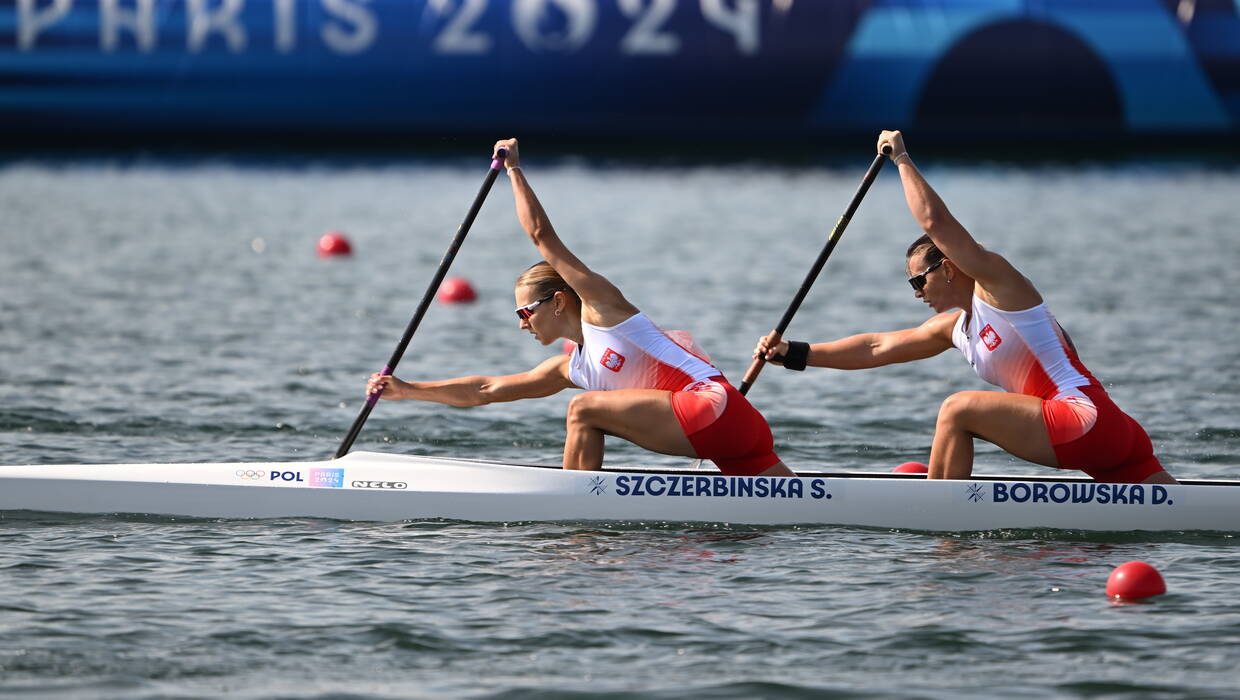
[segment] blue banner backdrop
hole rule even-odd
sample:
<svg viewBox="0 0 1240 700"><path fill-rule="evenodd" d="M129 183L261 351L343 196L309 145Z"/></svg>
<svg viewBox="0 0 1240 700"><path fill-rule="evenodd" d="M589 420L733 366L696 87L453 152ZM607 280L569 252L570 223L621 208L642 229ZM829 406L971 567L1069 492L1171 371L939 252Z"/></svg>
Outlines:
<svg viewBox="0 0 1240 700"><path fill-rule="evenodd" d="M0 1L0 126L9 134L117 129L193 133L283 130L340 133L436 133L491 129L564 135L733 133L756 138L874 131L879 125L944 132L999 128L1034 133L1119 131L1128 134L1235 133L1240 122L1240 0L19 0Z"/></svg>

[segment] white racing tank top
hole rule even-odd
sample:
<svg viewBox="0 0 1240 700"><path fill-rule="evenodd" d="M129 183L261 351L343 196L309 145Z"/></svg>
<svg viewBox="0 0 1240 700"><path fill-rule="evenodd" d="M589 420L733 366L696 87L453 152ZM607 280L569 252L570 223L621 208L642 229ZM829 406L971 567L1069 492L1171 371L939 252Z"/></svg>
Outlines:
<svg viewBox="0 0 1240 700"><path fill-rule="evenodd" d="M973 296L970 313L960 313L952 332L952 340L982 379L1009 392L1035 396L1048 400L1072 397L1087 399L1078 387L1101 386L1079 359L1066 335L1044 303L1021 311L1002 311Z"/></svg>
<svg viewBox="0 0 1240 700"><path fill-rule="evenodd" d="M570 380L577 386L587 390L649 389L680 391L698 382L723 375L709 362L709 357L694 344L689 334L679 331L664 332L640 312L613 327L605 328L581 322L584 344L575 348L570 358Z"/></svg>

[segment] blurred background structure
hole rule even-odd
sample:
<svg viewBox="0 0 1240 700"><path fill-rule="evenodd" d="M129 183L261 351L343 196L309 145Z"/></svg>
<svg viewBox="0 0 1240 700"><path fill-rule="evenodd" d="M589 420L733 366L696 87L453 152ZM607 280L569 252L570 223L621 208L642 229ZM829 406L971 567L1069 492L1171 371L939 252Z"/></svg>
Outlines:
<svg viewBox="0 0 1240 700"><path fill-rule="evenodd" d="M942 139L1001 133L1030 138L1167 137L1174 139L1240 134L1240 0L3 0L0 4L0 128L9 142L99 137L206 139L289 137L356 139L509 133L573 139L596 137L737 138L770 143L872 135L880 127L902 128Z"/></svg>

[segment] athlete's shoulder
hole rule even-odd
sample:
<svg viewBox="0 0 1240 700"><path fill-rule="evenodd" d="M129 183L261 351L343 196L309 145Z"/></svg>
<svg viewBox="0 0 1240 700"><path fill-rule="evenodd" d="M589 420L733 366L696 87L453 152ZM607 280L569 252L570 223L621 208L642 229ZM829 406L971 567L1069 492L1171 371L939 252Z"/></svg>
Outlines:
<svg viewBox="0 0 1240 700"><path fill-rule="evenodd" d="M546 359L530 370L530 373L542 376L558 376L562 377L567 381L569 378L569 371L571 354L565 353L561 353Z"/></svg>
<svg viewBox="0 0 1240 700"><path fill-rule="evenodd" d="M924 322L919 328L919 330L933 335L946 337L949 341L954 328L964 312L963 310L954 310L937 314Z"/></svg>
<svg viewBox="0 0 1240 700"><path fill-rule="evenodd" d="M1005 258L997 253L989 253L996 260L991 267L995 272L985 280L978 280L978 288L974 294L985 303L1002 311L1017 311L1027 309L1044 302L1034 283Z"/></svg>
<svg viewBox="0 0 1240 700"><path fill-rule="evenodd" d="M608 329L619 325L635 317L640 316L644 317L638 309L620 297L618 303L602 303L595 301L587 302L583 307L582 317L583 321L599 328Z"/></svg>

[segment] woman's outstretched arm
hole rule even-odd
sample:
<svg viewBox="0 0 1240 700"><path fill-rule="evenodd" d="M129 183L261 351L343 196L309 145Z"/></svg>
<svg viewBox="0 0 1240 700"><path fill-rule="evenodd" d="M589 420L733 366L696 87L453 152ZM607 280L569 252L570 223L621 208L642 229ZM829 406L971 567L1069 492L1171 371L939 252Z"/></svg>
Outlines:
<svg viewBox="0 0 1240 700"><path fill-rule="evenodd" d="M548 396L574 386L568 377L568 355L560 355L548 359L526 372L502 376L470 376L430 382L406 382L391 375L373 374L367 384L367 396L382 390L381 398L391 400L420 400L460 407L474 406Z"/></svg>
<svg viewBox="0 0 1240 700"><path fill-rule="evenodd" d="M805 358L805 366L852 370L872 368L924 359L934 356L952 347L951 336L952 329L961 311L938 314L917 327L895 331L864 333L830 341L810 345ZM775 364L782 364L789 347L788 342L770 334L759 339L753 354L755 358L760 356Z"/></svg>

